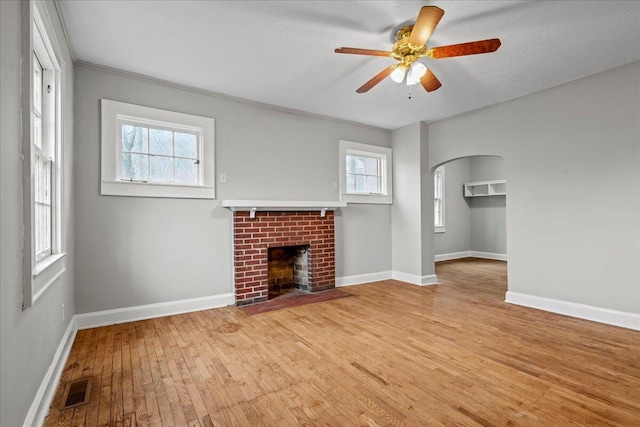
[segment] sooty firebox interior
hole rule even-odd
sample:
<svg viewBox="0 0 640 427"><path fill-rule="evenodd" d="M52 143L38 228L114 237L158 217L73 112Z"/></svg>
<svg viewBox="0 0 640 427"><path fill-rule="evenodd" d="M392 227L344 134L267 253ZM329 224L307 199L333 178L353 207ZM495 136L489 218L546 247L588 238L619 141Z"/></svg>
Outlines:
<svg viewBox="0 0 640 427"><path fill-rule="evenodd" d="M268 278L269 300L291 292L298 290L306 292L310 290L308 275L308 258L309 246L288 246L284 247L274 247L268 249Z"/></svg>

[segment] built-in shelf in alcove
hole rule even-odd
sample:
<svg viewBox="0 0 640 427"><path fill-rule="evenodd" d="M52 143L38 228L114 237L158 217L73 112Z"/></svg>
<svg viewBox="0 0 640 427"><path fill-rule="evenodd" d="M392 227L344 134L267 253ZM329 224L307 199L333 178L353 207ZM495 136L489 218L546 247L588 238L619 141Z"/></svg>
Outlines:
<svg viewBox="0 0 640 427"><path fill-rule="evenodd" d="M506 180L501 180L485 181L465 183L464 186L464 197L478 197L493 196L506 195Z"/></svg>

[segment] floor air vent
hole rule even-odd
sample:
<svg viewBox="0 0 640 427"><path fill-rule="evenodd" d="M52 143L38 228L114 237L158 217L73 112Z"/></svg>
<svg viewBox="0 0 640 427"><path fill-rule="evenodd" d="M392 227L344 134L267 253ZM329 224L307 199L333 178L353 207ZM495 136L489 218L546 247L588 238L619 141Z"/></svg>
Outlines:
<svg viewBox="0 0 640 427"><path fill-rule="evenodd" d="M60 409L63 410L67 409L88 403L91 389L92 378L86 378L68 383L64 391L62 402Z"/></svg>

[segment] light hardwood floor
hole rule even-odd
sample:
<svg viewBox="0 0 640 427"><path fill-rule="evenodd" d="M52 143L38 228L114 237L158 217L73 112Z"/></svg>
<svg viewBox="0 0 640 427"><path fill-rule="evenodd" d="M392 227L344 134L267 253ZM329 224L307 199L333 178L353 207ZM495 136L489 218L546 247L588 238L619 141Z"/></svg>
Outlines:
<svg viewBox="0 0 640 427"><path fill-rule="evenodd" d="M640 426L640 332L575 319L504 303L506 263L471 259L437 263L439 286L417 287L392 280L344 288L355 296L251 316L231 307L79 331L45 425L282 426L346 426L529 425L533 426L608 425ZM65 383L84 377L93 377L93 391L88 405L59 412L58 408Z"/></svg>

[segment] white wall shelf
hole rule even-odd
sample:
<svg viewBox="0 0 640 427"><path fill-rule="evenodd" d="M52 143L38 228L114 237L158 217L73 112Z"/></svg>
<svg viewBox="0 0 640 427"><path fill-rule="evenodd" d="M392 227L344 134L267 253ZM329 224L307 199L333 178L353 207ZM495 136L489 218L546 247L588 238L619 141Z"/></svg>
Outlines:
<svg viewBox="0 0 640 427"><path fill-rule="evenodd" d="M251 212L251 218L253 218L256 211L320 211L322 217L327 210L333 211L347 206L347 202L335 201L293 201L237 200L221 200L221 206L229 208L233 211L247 211Z"/></svg>
<svg viewBox="0 0 640 427"><path fill-rule="evenodd" d="M495 196L506 195L506 180L501 180L485 181L465 183L464 186L464 197L478 197Z"/></svg>

